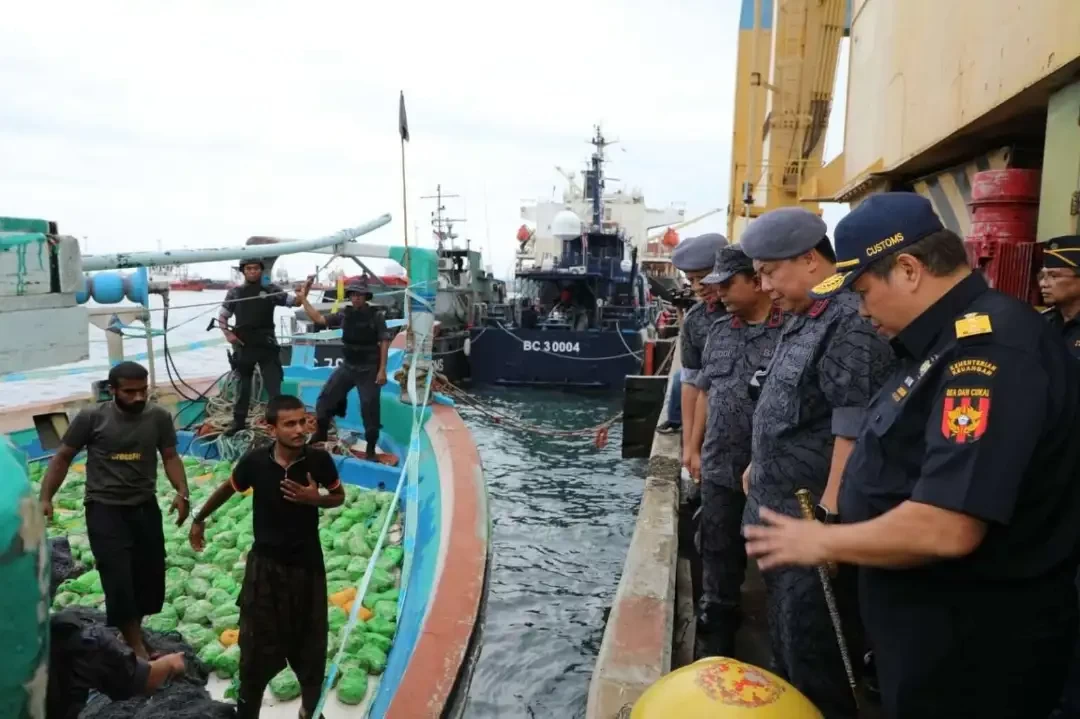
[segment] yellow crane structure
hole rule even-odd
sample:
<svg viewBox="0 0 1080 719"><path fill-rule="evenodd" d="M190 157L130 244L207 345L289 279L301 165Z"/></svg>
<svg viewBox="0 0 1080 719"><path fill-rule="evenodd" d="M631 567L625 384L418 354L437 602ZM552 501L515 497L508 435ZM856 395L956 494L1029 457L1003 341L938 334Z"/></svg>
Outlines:
<svg viewBox="0 0 1080 719"><path fill-rule="evenodd" d="M735 243L748 222L768 210L800 204L817 211L818 181L841 41L847 30L852 0L742 0L739 34L729 202L728 237Z"/></svg>

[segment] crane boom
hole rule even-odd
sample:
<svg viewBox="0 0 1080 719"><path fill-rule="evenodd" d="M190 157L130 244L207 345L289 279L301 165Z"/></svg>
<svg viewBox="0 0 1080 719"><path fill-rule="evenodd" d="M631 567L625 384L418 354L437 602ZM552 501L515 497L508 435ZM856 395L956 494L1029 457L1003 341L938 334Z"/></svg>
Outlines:
<svg viewBox="0 0 1080 719"><path fill-rule="evenodd" d="M738 53L736 100L733 135L728 234L736 242L747 222L767 210L800 204L816 212L818 208L807 183L821 167L840 43L850 24L850 0L743 0Z"/></svg>

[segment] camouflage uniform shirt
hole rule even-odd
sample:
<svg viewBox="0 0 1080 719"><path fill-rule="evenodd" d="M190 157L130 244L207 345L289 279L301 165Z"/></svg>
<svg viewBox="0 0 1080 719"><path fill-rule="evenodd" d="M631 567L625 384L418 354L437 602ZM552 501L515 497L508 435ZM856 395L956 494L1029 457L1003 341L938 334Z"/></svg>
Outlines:
<svg viewBox="0 0 1080 719"><path fill-rule="evenodd" d="M680 336L681 381L693 384L702 367L702 356L711 326L716 320L724 317L726 313L722 305L718 304L711 309L708 303L700 301L684 314Z"/></svg>
<svg viewBox="0 0 1080 719"><path fill-rule="evenodd" d="M853 439L861 432L867 405L893 369L895 359L890 347L869 322L858 315L858 298L849 291L829 299L816 301L805 314L791 315L785 323L777 349L767 367L753 417L752 474L744 521L757 524L761 505L794 517L800 516L795 490L808 488L815 503L820 501L828 480L835 435Z"/></svg>
<svg viewBox="0 0 1080 719"><path fill-rule="evenodd" d="M704 353L702 369L693 383L708 394L707 423L701 455L702 480L741 492L741 476L751 458L751 433L754 404L749 392L749 382L756 369L769 362L781 333L785 316L778 308L774 308L765 322L750 325L735 315L728 315L715 321L709 331Z"/></svg>

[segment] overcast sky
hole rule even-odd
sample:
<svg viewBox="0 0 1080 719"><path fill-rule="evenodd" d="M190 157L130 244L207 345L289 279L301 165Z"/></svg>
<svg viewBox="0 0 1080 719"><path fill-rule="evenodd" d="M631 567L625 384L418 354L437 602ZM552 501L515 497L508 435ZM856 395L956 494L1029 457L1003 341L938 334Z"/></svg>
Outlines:
<svg viewBox="0 0 1080 719"><path fill-rule="evenodd" d="M464 229L502 275L510 270L522 199L560 196L564 183L553 166L580 171L596 121L617 140L607 172L627 188L641 187L650 207L685 202L688 217L727 204L739 1L735 0L548 0L542 4L487 0L397 3L337 2L98 0L94 2L20 3L0 24L0 212L57 220L63 233L89 238L89 252L238 245L256 233L304 239L321 236L389 212L394 223L368 236L371 243L401 243L403 227L397 116L398 91L405 90L412 141L406 146L410 242L418 224L420 244L431 247L430 211L436 183L463 198L446 202L452 215L469 219ZM833 113L826 153L834 156L842 143L842 109ZM310 255L288 258L287 268L297 277L323 261ZM680 234L725 230L724 212ZM203 266L200 273L225 277L224 268Z"/></svg>

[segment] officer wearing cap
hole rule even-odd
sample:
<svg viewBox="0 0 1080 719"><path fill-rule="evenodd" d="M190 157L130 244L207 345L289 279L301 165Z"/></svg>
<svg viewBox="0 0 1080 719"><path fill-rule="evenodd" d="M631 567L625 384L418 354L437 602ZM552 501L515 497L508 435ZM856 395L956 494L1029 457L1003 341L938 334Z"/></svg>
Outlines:
<svg viewBox="0 0 1080 719"><path fill-rule="evenodd" d="M1042 248L1043 265L1038 277L1042 298L1049 307L1042 315L1062 337L1069 352L1075 357L1080 358L1080 235L1068 235L1052 238ZM1080 717L1080 640L1076 645L1059 710L1055 717Z"/></svg>
<svg viewBox="0 0 1080 719"><path fill-rule="evenodd" d="M1062 684L1077 627L1076 550L1080 527L1080 442L1080 378L1058 335L1028 305L990 288L980 274L971 272L962 240L942 226L928 201L912 193L888 193L869 197L839 223L836 235L839 273L814 288L816 295L829 298L851 286L860 296L863 310L890 340L900 362L873 401L844 473L840 499L840 525L794 520L762 509L763 526L747 528L748 550L764 568L817 565L828 561L859 565L861 614L875 653L885 714L893 719L1047 717Z"/></svg>
<svg viewBox="0 0 1080 719"><path fill-rule="evenodd" d="M719 249L714 271L701 281L713 287L727 314L711 324L702 356L702 368L693 382L706 396L706 401L697 401L691 444L690 474L701 483L702 512L700 534L703 594L698 608L695 656L733 656L735 635L740 619L739 609L746 559L741 528L745 499L741 484L742 471L750 464L753 401L749 395L749 382L755 370L770 359L785 318L761 287L750 259L739 247L730 246Z"/></svg>
<svg viewBox="0 0 1080 719"><path fill-rule="evenodd" d="M1070 353L1080 359L1080 234L1052 238L1043 248L1043 267L1039 275L1039 285L1043 300L1050 308L1043 316L1060 332Z"/></svg>
<svg viewBox="0 0 1080 719"><path fill-rule="evenodd" d="M354 386L357 390L365 432L367 460L374 460L381 426L380 388L387 382L386 367L390 337L383 312L369 302L373 297L365 280L354 280L347 285L344 292L350 303L340 311L324 316L308 302L306 285L297 295L309 319L316 325L342 330L343 362L334 371L323 387L316 404L317 431L312 442L323 442L327 440L332 416Z"/></svg>
<svg viewBox="0 0 1080 719"><path fill-rule="evenodd" d="M780 307L791 313L770 363L751 382L761 388L753 416L752 464L746 476L747 496L744 522L755 524L764 507L793 517L801 516L796 490L808 489L823 520L835 521L840 475L864 419L866 405L891 371L893 359L887 343L858 312L858 299L848 291L826 299L813 299L809 290L835 273L835 256L822 218L800 207L770 211L749 225L740 242L760 275L762 286ZM764 574L774 657L781 674L810 698L827 717L854 717L856 711L832 623L815 570L799 567L784 567ZM836 576L835 589L844 611L854 614L854 575L850 569ZM856 616L844 622L855 647L859 642Z"/></svg>
<svg viewBox="0 0 1080 719"><path fill-rule="evenodd" d="M700 391L694 384L694 380L701 367L701 355L704 348L709 328L713 321L724 315L724 311L701 280L713 270L717 251L728 244L726 238L721 234L709 233L686 239L676 246L671 257L672 264L686 275L699 301L687 311L683 318L680 334L680 354L681 368L677 390L681 396L681 423L684 466L688 466L690 441L696 407Z"/></svg>
<svg viewBox="0 0 1080 719"><path fill-rule="evenodd" d="M265 267L263 259L242 260L238 268L244 276L244 283L228 290L218 317L218 324L227 340L232 346L232 361L239 378L239 388L234 408L234 421L227 434L232 434L246 426L255 367L259 367L264 387L270 399L280 394L283 371L275 330L275 309L280 306L288 307L295 306L297 300L264 277Z"/></svg>

